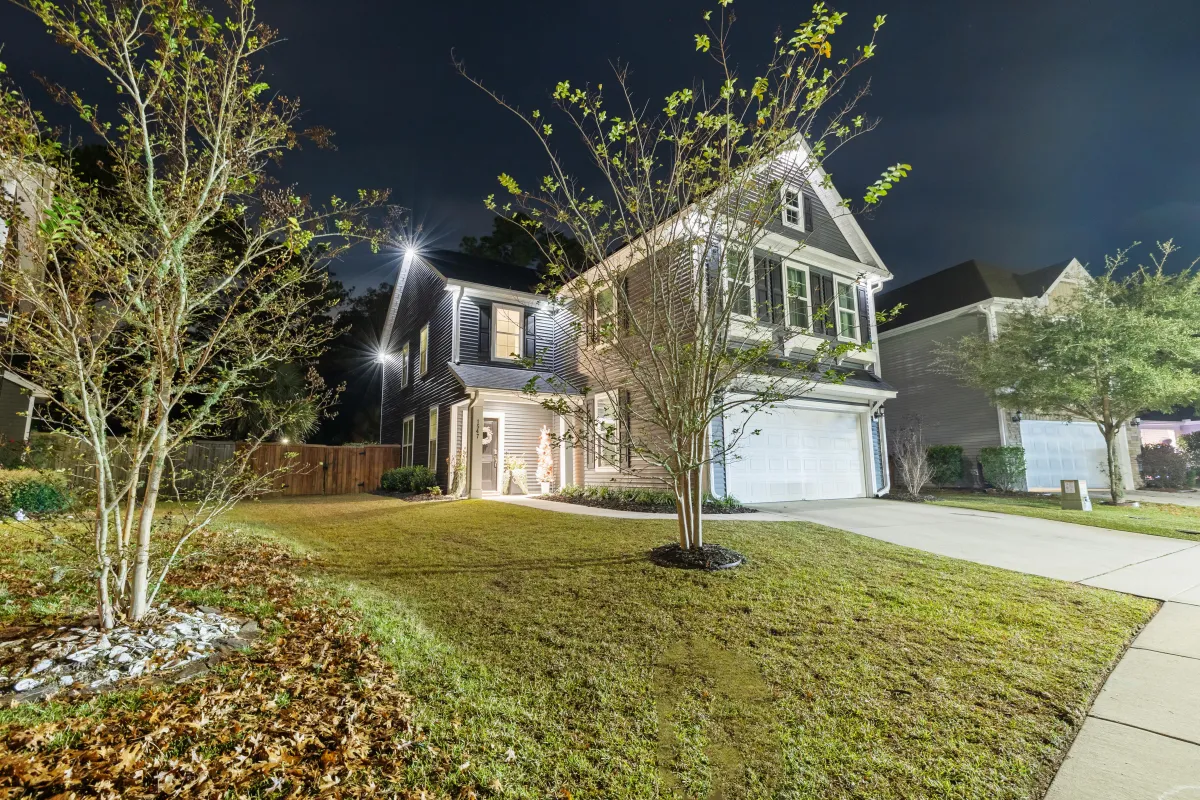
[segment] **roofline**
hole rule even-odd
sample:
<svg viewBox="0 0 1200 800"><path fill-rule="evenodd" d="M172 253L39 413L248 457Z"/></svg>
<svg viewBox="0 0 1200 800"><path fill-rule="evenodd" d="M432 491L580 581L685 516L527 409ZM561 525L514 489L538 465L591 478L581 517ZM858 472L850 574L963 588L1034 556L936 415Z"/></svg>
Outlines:
<svg viewBox="0 0 1200 800"><path fill-rule="evenodd" d="M9 370L3 370L3 378L31 392L36 399L50 399L52 394L40 386L32 382Z"/></svg>

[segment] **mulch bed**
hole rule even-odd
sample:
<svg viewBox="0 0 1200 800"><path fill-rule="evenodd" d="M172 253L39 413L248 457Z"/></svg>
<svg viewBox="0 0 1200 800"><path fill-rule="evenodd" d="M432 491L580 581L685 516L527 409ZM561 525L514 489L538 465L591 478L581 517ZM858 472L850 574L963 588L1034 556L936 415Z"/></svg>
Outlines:
<svg viewBox="0 0 1200 800"><path fill-rule="evenodd" d="M375 490L370 493L377 495L415 503L453 501L462 499L456 496L442 494L438 495L427 493L397 492L392 492L381 490Z"/></svg>
<svg viewBox="0 0 1200 800"><path fill-rule="evenodd" d="M625 502L608 499L599 499L579 497L566 497L552 494L541 496L540 499L592 507L635 512L676 514L676 509L674 505L664 505L648 503L639 503ZM708 514L728 514L757 513L757 509L744 506L731 507L720 505L705 504L702 508L702 512Z"/></svg>
<svg viewBox="0 0 1200 800"><path fill-rule="evenodd" d="M698 550L684 550L677 542L658 547L650 551L649 557L652 562L660 566L711 571L735 568L743 563L745 556L735 551L715 544L705 544Z"/></svg>
<svg viewBox="0 0 1200 800"><path fill-rule="evenodd" d="M300 560L272 545L246 544L211 561L179 571L174 584L199 588L221 587L233 597L240 587L255 587L258 600L264 586L275 615L261 621L265 633L249 651L230 652L217 667L182 685L162 685L151 680L122 682L113 701L80 708L75 714L43 715L38 722L0 727L0 797L193 797L270 796L342 797L417 796L386 790L390 783L400 785L412 752L424 739L412 722L413 699L397 689L393 668L378 655L378 647L355 629L357 618L348 603L313 597L301 588L296 572ZM436 772L454 770L448 762Z"/></svg>

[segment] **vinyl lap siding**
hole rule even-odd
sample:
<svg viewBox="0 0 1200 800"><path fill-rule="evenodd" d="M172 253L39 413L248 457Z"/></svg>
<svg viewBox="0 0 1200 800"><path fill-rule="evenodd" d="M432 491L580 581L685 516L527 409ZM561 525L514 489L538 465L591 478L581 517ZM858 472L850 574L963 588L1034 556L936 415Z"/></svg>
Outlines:
<svg viewBox="0 0 1200 800"><path fill-rule="evenodd" d="M970 314L883 339L878 343L886 380L898 389L898 397L887 402L888 428L892 435L919 418L927 443L961 445L969 463L974 463L981 447L998 446L1001 442L997 412L982 392L962 386L951 377L938 372L934 365L938 345L984 331L985 320L981 314Z"/></svg>
<svg viewBox="0 0 1200 800"><path fill-rule="evenodd" d="M25 434L28 423L29 395L27 391L15 383L0 379L0 435L4 441L15 442L23 442L26 438Z"/></svg>
<svg viewBox="0 0 1200 800"><path fill-rule="evenodd" d="M547 425L553 435L558 431L556 415L538 405L518 402L511 403L487 400L484 404L484 417L502 413L504 421L503 453L505 458L518 457L524 460L531 492L537 492L537 448L542 427ZM560 468L558 446L553 446L555 479L559 474Z"/></svg>
<svg viewBox="0 0 1200 800"><path fill-rule="evenodd" d="M779 185L785 183L800 187L807 203L812 211L813 230L801 232L782 223L782 209L779 207L765 226L770 232L802 241L808 247L812 247L855 261L860 260L809 183L797 174L792 174L782 165L777 163L760 183L764 190L771 184Z"/></svg>
<svg viewBox="0 0 1200 800"><path fill-rule="evenodd" d="M870 423L872 457L874 461L875 471L875 492L882 491L887 484L886 466L884 462L882 443L880 432L880 423L878 419L872 419Z"/></svg>

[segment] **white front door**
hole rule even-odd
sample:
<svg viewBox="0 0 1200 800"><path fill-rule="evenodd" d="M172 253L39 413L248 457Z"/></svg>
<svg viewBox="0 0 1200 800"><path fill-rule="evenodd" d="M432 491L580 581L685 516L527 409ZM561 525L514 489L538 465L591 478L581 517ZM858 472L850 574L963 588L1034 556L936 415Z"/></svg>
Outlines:
<svg viewBox="0 0 1200 800"><path fill-rule="evenodd" d="M1047 490L1059 490L1062 479L1086 479L1089 488L1108 488L1106 448L1103 437L1095 423L1080 421L1064 422L1054 421L1022 420L1020 424L1021 436L1026 458L1026 482L1030 491Z"/></svg>
<svg viewBox="0 0 1200 800"><path fill-rule="evenodd" d="M726 436L731 439L735 428L761 431L757 436L746 432L726 461L727 492L743 502L751 503L860 497L866 496L860 418L857 413L779 407L754 414L746 424L744 412L736 411L725 417Z"/></svg>

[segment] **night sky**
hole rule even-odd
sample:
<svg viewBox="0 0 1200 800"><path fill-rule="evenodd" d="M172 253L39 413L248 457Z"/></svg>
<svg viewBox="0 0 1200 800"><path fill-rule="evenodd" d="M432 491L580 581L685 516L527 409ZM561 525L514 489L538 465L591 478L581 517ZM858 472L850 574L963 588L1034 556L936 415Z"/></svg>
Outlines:
<svg viewBox="0 0 1200 800"><path fill-rule="evenodd" d="M916 170L863 226L900 284L972 257L1026 270L1074 256L1096 267L1117 246L1174 237L1189 260L1200 254L1200 3L1195 0L1085 1L852 0L838 5L852 20L835 41L835 51L861 41L876 13L888 13L864 111L883 120L880 128L843 150L831 167L842 194L856 197L885 165L907 160ZM452 49L488 84L524 106L548 107L546 94L563 77L578 83L612 80L608 61L621 58L634 68L634 84L644 98L657 98L705 73L707 62L692 49L702 12L716 0L611 0L605 3L523 0L517 3L342 0L260 0L260 13L287 38L269 54L269 79L275 89L302 98L309 122L335 128L339 150L289 154L283 177L318 197L366 186L390 186L396 203L410 207L437 244L454 248L464 233L486 233L492 222L480 200L497 189L495 175L504 170L530 182L543 172L533 141L506 112L456 74L450 61ZM0 5L0 57L39 103L47 101L29 76L34 70L77 86L87 80L76 59L54 44L26 12ZM735 52L747 76L769 47L772 32L806 18L807 4L740 0ZM360 252L334 268L339 278L360 289L393 278L394 260Z"/></svg>

